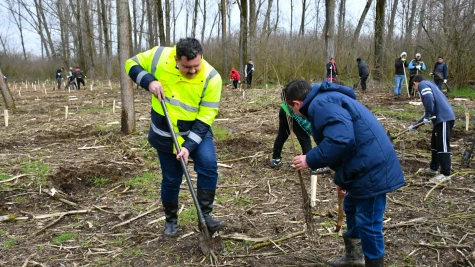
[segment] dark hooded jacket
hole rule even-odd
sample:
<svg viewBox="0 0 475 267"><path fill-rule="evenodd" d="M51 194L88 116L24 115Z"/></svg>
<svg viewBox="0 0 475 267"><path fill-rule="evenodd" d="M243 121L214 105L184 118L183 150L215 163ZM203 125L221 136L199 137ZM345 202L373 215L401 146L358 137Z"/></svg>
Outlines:
<svg viewBox="0 0 475 267"><path fill-rule="evenodd" d="M402 170L395 151L383 127L372 113L367 108L357 101L354 91L349 87L325 81L321 84L315 84L303 102L300 112L309 119L313 127L313 137L318 145L306 154L307 164L313 169L328 166L335 171L334 182L356 198L368 198L396 190L405 184Z"/></svg>

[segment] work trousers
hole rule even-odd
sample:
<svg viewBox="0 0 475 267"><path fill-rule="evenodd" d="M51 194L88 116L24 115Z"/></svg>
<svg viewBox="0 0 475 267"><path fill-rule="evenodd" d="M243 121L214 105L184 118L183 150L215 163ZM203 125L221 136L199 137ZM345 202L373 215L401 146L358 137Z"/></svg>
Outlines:
<svg viewBox="0 0 475 267"><path fill-rule="evenodd" d="M451 158L450 141L451 131L454 125L454 120L450 121L445 121L434 125L432 132L431 143L431 150L432 154L430 166L431 170L437 170L441 167L440 173L446 176L449 176L451 172Z"/></svg>
<svg viewBox="0 0 475 267"><path fill-rule="evenodd" d="M386 207L386 194L382 194L378 196L364 199L357 199L352 197L351 193L347 193L344 200L344 210L346 214L347 230L345 234L346 237L361 239L362 249L366 258L371 259L377 259L383 257L385 254L383 229L383 217Z"/></svg>
<svg viewBox="0 0 475 267"><path fill-rule="evenodd" d="M216 190L218 175L218 170L215 149L212 137L205 137L196 149L190 153L190 158L193 158L194 169L197 174L197 188L211 190ZM182 182L183 174L183 170L180 161L176 159L176 154L163 152L157 150L162 172L161 195L161 200L165 202L171 202L177 200L179 195L180 186Z"/></svg>

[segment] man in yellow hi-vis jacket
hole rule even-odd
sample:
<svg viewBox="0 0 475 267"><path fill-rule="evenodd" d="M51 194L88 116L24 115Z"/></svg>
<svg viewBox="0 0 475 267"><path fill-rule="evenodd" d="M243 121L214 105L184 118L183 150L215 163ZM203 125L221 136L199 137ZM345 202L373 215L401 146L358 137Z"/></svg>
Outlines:
<svg viewBox="0 0 475 267"><path fill-rule="evenodd" d="M222 80L217 71L206 61L202 57L202 47L198 40L191 38L180 39L175 47L155 47L150 50L140 53L126 61L125 66L126 71L133 81L152 93L151 125L148 137L149 143L157 150L162 172L161 197L166 219L164 235L169 236L176 236L178 228L178 196L183 173L179 160L182 156L186 163L190 156L194 162L194 169L197 174L197 198L209 230L214 232L224 227L224 222L214 219L210 214L213 208L218 176L216 155L212 135L211 126L217 114L221 96ZM166 102L166 106L181 148L180 153L176 154L173 143L160 102L163 98Z"/></svg>

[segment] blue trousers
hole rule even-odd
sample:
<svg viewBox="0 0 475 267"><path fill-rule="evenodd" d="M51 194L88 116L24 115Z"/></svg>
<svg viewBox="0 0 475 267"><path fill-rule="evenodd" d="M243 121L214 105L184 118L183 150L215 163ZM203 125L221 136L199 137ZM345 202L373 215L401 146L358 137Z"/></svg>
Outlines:
<svg viewBox="0 0 475 267"><path fill-rule="evenodd" d="M344 205L344 210L346 214L347 230L345 236L352 238L356 238L361 239L362 249L366 258L371 259L377 259L382 257L385 255L384 244L384 238L382 228L383 217L386 207L386 194L366 199L355 199L349 193L345 196Z"/></svg>
<svg viewBox="0 0 475 267"><path fill-rule="evenodd" d="M194 169L197 174L197 188L212 190L216 190L218 175L217 169L218 171L215 149L212 137L205 137L200 144L194 151L190 153L190 158L192 158L194 163ZM183 176L183 172L180 161L176 159L176 154L163 152L157 150L162 172L161 195L161 200L165 202L171 202L177 200L179 195L180 186Z"/></svg>
<svg viewBox="0 0 475 267"><path fill-rule="evenodd" d="M395 75L395 80L394 95L401 95L401 91L402 85L404 81L405 77L404 75Z"/></svg>

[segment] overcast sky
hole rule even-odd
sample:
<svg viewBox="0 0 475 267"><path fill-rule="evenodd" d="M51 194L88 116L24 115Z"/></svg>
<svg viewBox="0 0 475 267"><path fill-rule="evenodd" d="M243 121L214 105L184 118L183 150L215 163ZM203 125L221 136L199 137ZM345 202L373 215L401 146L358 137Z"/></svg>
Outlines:
<svg viewBox="0 0 475 267"><path fill-rule="evenodd" d="M5 8L0 5L0 37L3 39L8 38L7 47L10 51L21 52L21 42L19 30L11 18L10 14ZM39 43L39 38L37 34L31 32L31 28L25 23L24 28L24 39L27 52L39 55L41 54L41 49ZM365 5L366 1L360 0L347 0L347 21L354 25L356 25ZM290 1L280 1L281 5L280 9L281 15L279 18L281 27L290 28ZM298 31L300 21L301 5L301 1L294 1L294 25L293 27L294 31ZM239 27L239 12L238 7L234 4L231 20L233 30L237 30ZM217 6L216 4L210 4L211 1L208 1L208 16L207 20L210 24L214 18L214 14L216 14ZM366 19L367 20L366 24L371 23L373 6ZM177 39L185 36L185 31L181 32L177 32ZM178 21L184 21L185 14L183 10L180 15L184 17L177 20ZM315 23L311 23L308 30L313 30ZM315 11L311 9L312 14L309 16L316 16ZM184 24L182 27L177 27L177 31L184 28ZM323 8L320 14L323 18L324 15ZM320 5L324 5L324 1L322 0ZM209 25L207 31L209 31L211 27ZM306 19L311 19L308 15ZM200 34L200 29L196 31ZM218 30L215 26L214 31ZM205 36L209 36L208 32ZM0 49L4 49L0 45ZM335 13L337 14L337 9Z"/></svg>

